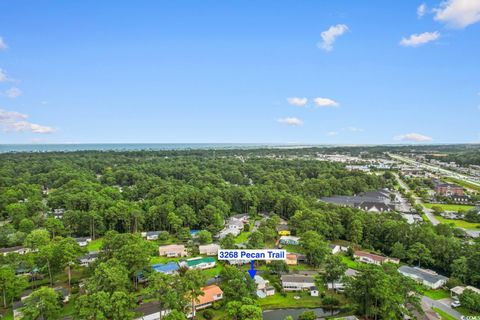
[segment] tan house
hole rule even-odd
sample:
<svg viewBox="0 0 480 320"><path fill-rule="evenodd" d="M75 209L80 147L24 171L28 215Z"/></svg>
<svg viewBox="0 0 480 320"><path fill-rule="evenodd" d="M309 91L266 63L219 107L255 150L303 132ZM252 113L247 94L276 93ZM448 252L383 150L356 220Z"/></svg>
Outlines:
<svg viewBox="0 0 480 320"><path fill-rule="evenodd" d="M207 245L200 245L199 248L199 253L202 255L212 256L217 255L219 250L220 250L220 246L217 244L209 244Z"/></svg>
<svg viewBox="0 0 480 320"><path fill-rule="evenodd" d="M355 251L354 254L354 258L360 262L361 262L378 265L389 262L397 264L399 263L399 259L382 256L363 251Z"/></svg>
<svg viewBox="0 0 480 320"><path fill-rule="evenodd" d="M160 246L159 249L159 256L174 257L184 257L188 255L184 245L170 244L172 245L168 245Z"/></svg>

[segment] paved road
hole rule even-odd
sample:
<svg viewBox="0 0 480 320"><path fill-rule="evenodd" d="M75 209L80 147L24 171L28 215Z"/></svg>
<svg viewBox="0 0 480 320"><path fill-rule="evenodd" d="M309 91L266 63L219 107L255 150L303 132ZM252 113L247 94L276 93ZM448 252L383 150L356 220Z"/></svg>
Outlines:
<svg viewBox="0 0 480 320"><path fill-rule="evenodd" d="M437 301L425 296L422 297L422 302L426 303L427 305L432 307L436 307L443 311L447 313L456 319L461 319L461 314L449 306L444 304L444 303Z"/></svg>
<svg viewBox="0 0 480 320"><path fill-rule="evenodd" d="M439 224L440 223L436 218L430 209L426 208L418 197L412 192L411 191L407 184L402 180L399 178L398 174L394 174L398 182L403 189L411 193L415 201L415 204L419 204L422 208L424 213L430 221L434 226Z"/></svg>
<svg viewBox="0 0 480 320"><path fill-rule="evenodd" d="M389 156L395 159L411 164L417 165L423 168L437 173L439 172L450 177L462 180L471 184L478 186L480 186L480 183L469 176L443 168L442 167L420 162L410 158L397 155L389 153Z"/></svg>

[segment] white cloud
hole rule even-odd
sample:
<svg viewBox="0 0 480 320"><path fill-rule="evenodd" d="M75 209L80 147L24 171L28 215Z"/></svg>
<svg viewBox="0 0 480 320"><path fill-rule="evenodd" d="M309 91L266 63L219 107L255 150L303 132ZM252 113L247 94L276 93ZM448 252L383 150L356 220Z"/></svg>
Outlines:
<svg viewBox="0 0 480 320"><path fill-rule="evenodd" d="M425 142L434 140L431 137L424 135L416 133L407 133L409 134L399 135L394 137L394 140L401 141L420 142Z"/></svg>
<svg viewBox="0 0 480 320"><path fill-rule="evenodd" d="M11 88L6 90L4 94L6 96L9 98L15 98L19 97L22 93L23 92L19 89L15 87L13 87Z"/></svg>
<svg viewBox="0 0 480 320"><path fill-rule="evenodd" d="M314 102L317 107L335 107L339 106L339 103L331 99L327 98L318 97L314 99Z"/></svg>
<svg viewBox="0 0 480 320"><path fill-rule="evenodd" d="M421 5L417 7L417 17L421 18L422 17L426 14L427 10L427 5L424 3L421 4Z"/></svg>
<svg viewBox="0 0 480 320"><path fill-rule="evenodd" d="M281 118L277 120L280 123L285 124L291 126L299 126L303 125L303 121L295 117L284 117L286 118Z"/></svg>
<svg viewBox="0 0 480 320"><path fill-rule="evenodd" d="M347 26L343 24L338 24L334 26L332 26L327 30L322 32L321 35L322 41L317 44L318 47L326 51L331 51L333 48L333 42L334 44L336 38L340 36L349 30Z"/></svg>
<svg viewBox="0 0 480 320"><path fill-rule="evenodd" d="M0 82L4 82L7 81L7 76L5 72L1 69L0 70Z"/></svg>
<svg viewBox="0 0 480 320"><path fill-rule="evenodd" d="M308 102L308 99L305 97L302 98L298 97L289 97L291 98L287 98L288 103L292 105L301 107L305 106Z"/></svg>
<svg viewBox="0 0 480 320"><path fill-rule="evenodd" d="M28 115L13 111L7 111L0 108L0 126L4 131L8 131L25 132L25 131L42 134L55 132L56 130L55 128L44 126L26 121L28 117Z"/></svg>
<svg viewBox="0 0 480 320"><path fill-rule="evenodd" d="M413 34L408 38L404 38L400 41L400 45L404 46L415 47L425 44L429 42L437 40L440 36L440 34L437 30L433 32L426 32L419 34Z"/></svg>
<svg viewBox="0 0 480 320"><path fill-rule="evenodd" d="M3 50L8 48L7 44L5 43L2 37L0 37L0 50Z"/></svg>
<svg viewBox="0 0 480 320"><path fill-rule="evenodd" d="M334 136L338 135L338 132L334 131L329 131L331 132L327 132L326 135L329 136Z"/></svg>
<svg viewBox="0 0 480 320"><path fill-rule="evenodd" d="M363 132L364 130L364 129L351 126L349 127L347 127L346 130L353 132Z"/></svg>
<svg viewBox="0 0 480 320"><path fill-rule="evenodd" d="M441 3L439 7L432 9L435 13L434 19L444 23L448 26L452 28L463 28L480 21L480 0L448 0Z"/></svg>

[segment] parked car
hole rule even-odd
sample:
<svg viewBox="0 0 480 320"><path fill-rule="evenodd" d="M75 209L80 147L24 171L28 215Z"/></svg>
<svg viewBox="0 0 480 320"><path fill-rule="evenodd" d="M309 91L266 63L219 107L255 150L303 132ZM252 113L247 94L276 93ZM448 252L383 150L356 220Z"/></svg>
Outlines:
<svg viewBox="0 0 480 320"><path fill-rule="evenodd" d="M461 305L460 301L456 300L454 300L453 302L452 300L451 307L453 308L460 307Z"/></svg>

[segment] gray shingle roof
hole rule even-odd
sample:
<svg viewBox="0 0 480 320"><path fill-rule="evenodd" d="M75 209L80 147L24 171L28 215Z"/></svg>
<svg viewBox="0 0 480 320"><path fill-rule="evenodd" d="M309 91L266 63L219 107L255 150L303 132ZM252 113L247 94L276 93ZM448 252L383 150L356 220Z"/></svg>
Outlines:
<svg viewBox="0 0 480 320"><path fill-rule="evenodd" d="M406 274L411 275L416 278L418 278L430 283L435 283L439 281L440 280L448 280L448 278L444 276L437 274L432 273L419 268L415 268L407 266L400 266L398 270L403 273Z"/></svg>

